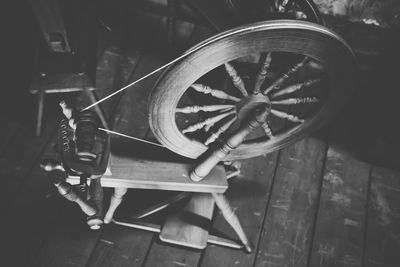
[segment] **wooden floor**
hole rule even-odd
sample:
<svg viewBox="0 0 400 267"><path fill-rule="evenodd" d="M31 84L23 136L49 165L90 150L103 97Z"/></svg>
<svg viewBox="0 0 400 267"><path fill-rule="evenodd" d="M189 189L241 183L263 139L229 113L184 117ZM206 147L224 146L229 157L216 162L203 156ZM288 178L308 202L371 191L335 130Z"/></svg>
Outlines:
<svg viewBox="0 0 400 267"><path fill-rule="evenodd" d="M40 159L53 156L54 138L58 114L49 107L45 119L45 128L40 138L34 138L32 125L1 115L0 147L1 213L0 227L2 244L0 262L1 266L164 266L342 266L399 266L400 258L400 172L363 160L347 146L353 140L337 141L336 136L355 137L341 128L342 117L319 133L292 145L278 152L243 161L240 176L232 180L227 194L256 250L252 254L212 245L201 251L162 243L156 234L111 224L97 231L89 230L83 215L77 207L58 196L50 181L51 177L39 169ZM158 46L165 34L165 19L160 18L157 23L148 25L147 32L155 30L149 36L137 29L137 36L142 42L152 40L148 46L135 46L117 38L105 39L99 56L97 72L97 86L101 96L140 77L166 62L165 51ZM120 99L118 107L113 109L118 100L109 101L103 106L110 114L115 114L114 122L120 132L139 137L151 138L145 113L147 97L156 77L152 77L133 87ZM180 50L208 36L206 29L189 24L181 24L177 36ZM235 234L217 211L212 224L213 234L237 239ZM147 195L138 190L130 190L128 199L132 210L143 204ZM129 122L125 121L126 114L131 114L136 120ZM160 40L153 40L160 30Z"/></svg>

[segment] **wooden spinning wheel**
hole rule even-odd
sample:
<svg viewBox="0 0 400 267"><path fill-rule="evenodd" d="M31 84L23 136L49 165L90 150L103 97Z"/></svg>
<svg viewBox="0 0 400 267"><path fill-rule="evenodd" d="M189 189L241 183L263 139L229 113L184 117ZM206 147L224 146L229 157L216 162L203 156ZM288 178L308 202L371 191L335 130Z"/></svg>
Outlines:
<svg viewBox="0 0 400 267"><path fill-rule="evenodd" d="M340 107L354 87L357 67L354 56L350 48L343 39L325 27L313 23L296 20L276 20L250 24L221 33L204 41L193 48L187 57L171 66L161 75L152 92L149 102L149 118L151 128L157 139L170 150L189 158L197 158L210 148L221 142L244 123L257 107L267 106L268 117L259 130L246 137L243 143L224 158L225 161L252 157L274 151L308 134L328 120Z"/></svg>

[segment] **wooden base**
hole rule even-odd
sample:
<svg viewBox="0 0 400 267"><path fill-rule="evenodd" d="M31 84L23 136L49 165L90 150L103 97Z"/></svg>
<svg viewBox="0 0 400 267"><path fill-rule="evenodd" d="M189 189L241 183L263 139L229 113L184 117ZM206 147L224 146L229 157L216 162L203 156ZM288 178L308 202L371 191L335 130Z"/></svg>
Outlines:
<svg viewBox="0 0 400 267"><path fill-rule="evenodd" d="M214 200L211 194L203 193L194 193L189 201L183 209L176 213L168 217L160 233L160 239L165 242L200 249L204 249L206 246L208 238L208 231L211 221L215 204Z"/></svg>
<svg viewBox="0 0 400 267"><path fill-rule="evenodd" d="M189 173L193 168L193 164L164 162L160 161L141 160L127 157L119 157L111 154L109 167L107 172L101 179L101 185L104 187L114 187L116 190L111 200L110 206L104 219L105 224L111 222L114 212L121 202L127 188L132 188L166 190L188 192L194 192L185 207L179 212L170 216L166 221L160 233L160 239L166 242L198 249L205 249L207 242L232 247L241 248L242 246L233 241L220 238L209 235L208 230L216 203L227 221L236 232L247 252L251 252L251 245L228 201L222 193L228 188L226 173L223 166L215 166L205 178L199 182L193 182L189 177ZM72 184L79 184L80 178L76 176L69 176L66 181ZM155 209L159 210L159 205L155 205ZM153 213L148 211L146 212L149 214Z"/></svg>

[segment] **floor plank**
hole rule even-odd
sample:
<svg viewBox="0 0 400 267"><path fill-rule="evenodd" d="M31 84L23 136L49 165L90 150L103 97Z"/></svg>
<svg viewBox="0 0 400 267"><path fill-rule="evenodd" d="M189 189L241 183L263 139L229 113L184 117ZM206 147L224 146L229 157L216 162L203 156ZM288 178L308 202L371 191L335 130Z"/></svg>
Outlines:
<svg viewBox="0 0 400 267"><path fill-rule="evenodd" d="M307 266L307 260L311 243L311 235L315 218L324 160L326 152L326 146L325 142L311 138L307 138L294 144L286 148L281 151L281 157L276 174L268 209L260 239L259 249L257 255L255 266Z"/></svg>
<svg viewBox="0 0 400 267"><path fill-rule="evenodd" d="M178 266L193 267L197 266L201 255L201 251L199 250L176 246L162 242L157 238L152 244L151 249L144 265L148 267L174 267Z"/></svg>
<svg viewBox="0 0 400 267"><path fill-rule="evenodd" d="M334 148L330 147L327 153L327 159L325 168L319 208L310 263L311 266L361 266L364 240L364 233L369 175L370 168L368 164L359 161L353 158L349 155Z"/></svg>
<svg viewBox="0 0 400 267"><path fill-rule="evenodd" d="M105 50L103 56L100 58L96 72L96 79L97 97L100 99L110 94L116 90L125 86L130 77L133 73L140 59L140 53L134 49L125 50L115 45L112 45ZM105 111L108 121L113 117L114 108L118 103L120 96L120 94L101 103L101 108Z"/></svg>
<svg viewBox="0 0 400 267"><path fill-rule="evenodd" d="M148 250L148 244L153 237L152 233L126 227L110 224L105 227L95 248L91 256L87 266L122 266L142 266L144 258Z"/></svg>
<svg viewBox="0 0 400 267"><path fill-rule="evenodd" d="M367 227L365 245L366 243L363 266L370 267L391 267L398 266L400 261L400 176L400 172L377 167L372 167L371 176L371 183L367 223Z"/></svg>

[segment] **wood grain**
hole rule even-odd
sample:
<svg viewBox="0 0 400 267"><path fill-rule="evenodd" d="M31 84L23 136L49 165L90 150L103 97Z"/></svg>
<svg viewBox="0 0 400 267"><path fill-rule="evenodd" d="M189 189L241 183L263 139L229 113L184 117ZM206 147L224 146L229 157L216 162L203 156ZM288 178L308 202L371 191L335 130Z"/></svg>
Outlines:
<svg viewBox="0 0 400 267"><path fill-rule="evenodd" d="M255 266L307 266L307 258L309 253L311 242L311 235L315 219L318 199L318 194L321 182L322 171L326 150L326 143L312 138L308 138L298 142L291 146L281 151L281 159L276 174L273 189L260 240Z"/></svg>
<svg viewBox="0 0 400 267"><path fill-rule="evenodd" d="M153 237L153 233L141 230L110 224L104 229L88 262L87 266L99 267L102 266L106 267L113 266L127 267L142 266L144 258L148 250L148 247Z"/></svg>
<svg viewBox="0 0 400 267"><path fill-rule="evenodd" d="M167 218L160 233L160 240L170 243L199 249L203 249L207 246L208 232L212 217L215 203L211 194L207 193L194 193L186 205L181 210ZM155 252L151 249L150 255Z"/></svg>
<svg viewBox="0 0 400 267"><path fill-rule="evenodd" d="M228 188L225 172L223 166L216 166L205 179L200 182L194 182L189 179L189 173L194 166L190 164L144 160L129 158L111 157L110 170L111 168L111 175L104 175L101 180L104 187L119 187L123 186L129 188L151 189L196 192L214 192L223 193ZM72 184L79 184L79 176L71 176L66 180Z"/></svg>
<svg viewBox="0 0 400 267"><path fill-rule="evenodd" d="M149 267L171 267L182 266L193 267L197 266L200 259L201 251L188 248L174 246L170 244L166 244L156 239L152 244L152 246L148 256L148 259L144 265L144 266Z"/></svg>
<svg viewBox="0 0 400 267"><path fill-rule="evenodd" d="M324 173L319 207L310 261L311 266L362 266L362 258L364 239L364 233L369 175L369 165L353 158L349 155L332 147L330 147L327 153L327 158Z"/></svg>
<svg viewBox="0 0 400 267"><path fill-rule="evenodd" d="M371 182L367 222L364 259L363 266L370 267L376 267L380 266L391 267L398 266L400 259L400 244L399 240L400 234L400 194L400 172L373 166L371 173Z"/></svg>

